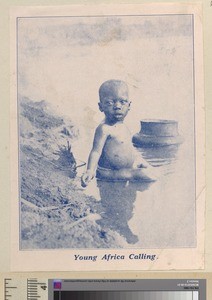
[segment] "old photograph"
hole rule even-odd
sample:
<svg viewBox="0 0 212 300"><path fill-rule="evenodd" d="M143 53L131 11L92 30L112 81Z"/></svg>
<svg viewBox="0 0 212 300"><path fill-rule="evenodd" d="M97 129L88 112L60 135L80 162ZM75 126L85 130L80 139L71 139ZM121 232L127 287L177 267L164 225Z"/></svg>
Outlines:
<svg viewBox="0 0 212 300"><path fill-rule="evenodd" d="M196 75L195 17L194 13L166 12L151 13L134 12L117 13L71 14L71 9L69 14L35 15L25 15L16 17L16 96L14 100L16 107L18 188L18 251L22 252L66 250L79 250L76 254L80 256L79 249L87 250L128 249L138 249L144 255L161 249L196 249L198 245L197 172L197 133L198 129L197 108Z"/></svg>

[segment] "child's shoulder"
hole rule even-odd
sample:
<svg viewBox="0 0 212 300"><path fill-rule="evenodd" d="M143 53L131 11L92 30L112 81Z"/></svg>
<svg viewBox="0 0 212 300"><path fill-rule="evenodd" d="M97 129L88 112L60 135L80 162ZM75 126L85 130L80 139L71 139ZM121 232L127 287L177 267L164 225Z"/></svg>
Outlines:
<svg viewBox="0 0 212 300"><path fill-rule="evenodd" d="M106 123L104 121L100 123L96 129L96 131L97 133L108 134L110 133L112 129L111 126L110 126Z"/></svg>

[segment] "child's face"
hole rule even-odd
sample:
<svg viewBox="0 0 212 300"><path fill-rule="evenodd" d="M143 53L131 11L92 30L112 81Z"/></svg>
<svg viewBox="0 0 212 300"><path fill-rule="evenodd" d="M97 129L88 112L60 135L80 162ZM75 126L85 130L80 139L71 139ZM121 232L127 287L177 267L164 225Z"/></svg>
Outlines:
<svg viewBox="0 0 212 300"><path fill-rule="evenodd" d="M117 88L109 90L108 95L103 98L99 104L100 111L104 112L107 119L113 122L116 122L124 120L130 108L130 103L128 99L128 91L123 87L117 87Z"/></svg>

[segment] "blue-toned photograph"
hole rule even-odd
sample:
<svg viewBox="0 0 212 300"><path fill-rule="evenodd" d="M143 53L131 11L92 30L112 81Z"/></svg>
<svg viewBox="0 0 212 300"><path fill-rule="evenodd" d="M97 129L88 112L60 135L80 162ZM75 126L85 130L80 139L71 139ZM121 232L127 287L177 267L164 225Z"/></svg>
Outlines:
<svg viewBox="0 0 212 300"><path fill-rule="evenodd" d="M57 249L88 249L120 248L153 249L196 248L196 210L195 119L194 16L190 14L154 14L150 15L60 16L56 17L21 17L17 19L17 92L19 152L19 178L20 250Z"/></svg>

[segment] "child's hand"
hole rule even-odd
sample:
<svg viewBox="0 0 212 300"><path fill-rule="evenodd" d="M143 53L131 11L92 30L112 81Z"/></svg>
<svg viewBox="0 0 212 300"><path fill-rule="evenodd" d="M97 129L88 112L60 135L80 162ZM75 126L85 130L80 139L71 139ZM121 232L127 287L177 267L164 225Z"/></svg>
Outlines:
<svg viewBox="0 0 212 300"><path fill-rule="evenodd" d="M94 174L89 171L87 171L82 175L81 180L81 185L82 187L86 187L93 178L94 176Z"/></svg>

